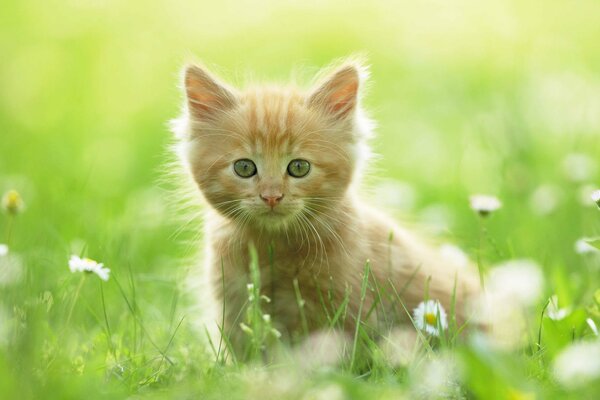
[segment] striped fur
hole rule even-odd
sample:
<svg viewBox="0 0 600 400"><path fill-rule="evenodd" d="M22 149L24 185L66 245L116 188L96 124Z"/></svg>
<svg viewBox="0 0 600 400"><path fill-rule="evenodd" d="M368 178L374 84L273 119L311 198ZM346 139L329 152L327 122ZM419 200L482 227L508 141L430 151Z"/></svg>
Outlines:
<svg viewBox="0 0 600 400"><path fill-rule="evenodd" d="M356 184L369 153L366 143L373 125L364 115L360 106L360 94L368 70L357 61L349 61L334 69L310 90L292 87L261 85L239 90L230 88L199 66L189 66L185 73L186 112L176 125L180 157L196 183L208 207L205 216L205 239L207 243L203 273L216 303L226 300L225 330L236 339L239 333L239 317L247 299L246 283L250 282L248 246L252 244L258 250L264 294L271 298L270 313L278 329L291 338L299 330L300 318L293 283L296 279L305 304L309 328L313 330L324 327L330 314L349 297L344 327L351 330L358 309L360 288L365 263L369 262L372 272L365 310L378 303L370 322L378 326L407 321L407 313L427 296L438 299L449 309L456 278L457 320L465 321L464 300L478 291L477 281L471 269L448 264L422 240L358 199ZM297 157L311 162L310 174L303 178L293 178L286 173L287 164ZM234 173L233 162L243 158L254 160L259 173L251 178L240 178ZM260 199L259 194L270 191L284 194L282 202L272 210Z"/></svg>

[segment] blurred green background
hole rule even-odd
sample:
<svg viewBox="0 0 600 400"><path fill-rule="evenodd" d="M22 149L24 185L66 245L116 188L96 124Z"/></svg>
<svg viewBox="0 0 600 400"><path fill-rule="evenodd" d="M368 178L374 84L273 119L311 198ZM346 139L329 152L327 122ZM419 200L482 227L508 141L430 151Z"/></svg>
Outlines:
<svg viewBox="0 0 600 400"><path fill-rule="evenodd" d="M202 368L187 316L178 335L172 334L186 312L179 288L188 266L184 261L194 254L195 220L181 230L181 219L166 206L170 185L163 179L171 136L166 123L180 112L179 72L184 62L199 58L234 85L249 81L306 82L323 66L340 57L364 53L373 67L364 105L379 125L372 144L379 157L369 181L373 197L398 215L404 215L465 248L473 257L479 241L479 223L468 205L468 195L481 192L497 195L505 205L489 222L489 243L485 248L486 263L514 257L534 258L545 268L547 294L557 293L567 302L584 306L600 283L597 261L573 251L578 237L600 235L599 215L588 194L600 185L600 3L596 1L425 1L419 2L365 1L170 1L4 1L0 15L0 192L13 188L21 193L28 208L11 222L7 215L0 215L0 237L20 259L21 277L0 287L0 300L10 340L0 340L0 388L34 398L42 393L59 398L79 397L93 387L105 393L139 393L155 384L163 388L175 381L195 378ZM67 270L68 255L82 252L112 268L114 278L101 288L97 280L87 280L76 297L79 278ZM171 369L150 341L165 345L175 336L171 351L187 361ZM121 353L115 355L105 338L105 319L110 320L112 339ZM106 319L101 302L102 294L106 303ZM210 379L196 384L210 386Z"/></svg>

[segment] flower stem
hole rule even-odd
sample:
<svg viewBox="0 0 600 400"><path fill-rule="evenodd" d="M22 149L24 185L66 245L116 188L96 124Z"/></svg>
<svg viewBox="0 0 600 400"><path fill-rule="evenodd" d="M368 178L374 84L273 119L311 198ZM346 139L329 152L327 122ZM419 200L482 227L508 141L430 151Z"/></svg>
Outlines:
<svg viewBox="0 0 600 400"><path fill-rule="evenodd" d="M75 293L68 315L66 323L66 325L69 325L70 320L79 296L81 290L85 279L85 272L82 276Z"/></svg>
<svg viewBox="0 0 600 400"><path fill-rule="evenodd" d="M486 234L485 224L484 221L484 217L480 216L479 219L479 243L477 255L477 262L480 281L481 286L483 290L485 289L484 282L483 264L482 257L484 242L484 238Z"/></svg>
<svg viewBox="0 0 600 400"><path fill-rule="evenodd" d="M11 239L12 235L14 220L14 216L11 214L8 215L8 220L6 232L6 244L10 246Z"/></svg>

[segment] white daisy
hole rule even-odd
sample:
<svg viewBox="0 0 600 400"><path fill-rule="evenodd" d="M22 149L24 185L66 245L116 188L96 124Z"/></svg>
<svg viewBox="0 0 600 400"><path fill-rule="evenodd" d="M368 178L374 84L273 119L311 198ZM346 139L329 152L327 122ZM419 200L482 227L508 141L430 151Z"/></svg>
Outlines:
<svg viewBox="0 0 600 400"><path fill-rule="evenodd" d="M592 200L600 207L600 190L595 190L591 195Z"/></svg>
<svg viewBox="0 0 600 400"><path fill-rule="evenodd" d="M69 261L69 267L72 273L78 272L82 272L95 273L98 277L104 281L106 281L109 279L110 269L104 267L103 263L99 263L94 260L87 258L81 258L75 255L72 255Z"/></svg>
<svg viewBox="0 0 600 400"><path fill-rule="evenodd" d="M413 317L415 325L418 329L422 330L431 335L439 336L442 330L446 330L448 326L446 313L439 301L435 300L428 300L424 302L421 302L413 312Z"/></svg>
<svg viewBox="0 0 600 400"><path fill-rule="evenodd" d="M9 252L9 248L8 245L0 243L0 257L6 256Z"/></svg>
<svg viewBox="0 0 600 400"><path fill-rule="evenodd" d="M455 398L456 391L459 386L459 371L463 368L458 359L448 352L433 356L431 359L423 359L415 368L410 368L411 380L413 384L411 388L412 394L409 398Z"/></svg>
<svg viewBox="0 0 600 400"><path fill-rule="evenodd" d="M547 317L553 320L558 321L563 319L571 313L570 308L558 308L558 296L554 295L550 297L548 306L546 312Z"/></svg>
<svg viewBox="0 0 600 400"><path fill-rule="evenodd" d="M502 263L493 268L490 272L486 286L487 291L505 301L515 302L523 307L533 305L541 294L544 281L541 267L534 260L524 259L514 259Z"/></svg>
<svg viewBox="0 0 600 400"><path fill-rule="evenodd" d="M522 346L527 326L525 309L534 305L542 292L544 280L540 265L531 260L518 259L507 261L491 269L486 279L485 291L471 302L474 314L474 320L488 327L486 335L492 345L500 350L513 350Z"/></svg>
<svg viewBox="0 0 600 400"><path fill-rule="evenodd" d="M486 216L500 208L502 204L499 199L493 196L485 195L472 195L470 198L470 207L482 216Z"/></svg>
<svg viewBox="0 0 600 400"><path fill-rule="evenodd" d="M591 342L581 342L571 345L562 351L555 359L553 371L558 382L567 387L573 388L581 386L600 377L600 341L593 341Z"/></svg>
<svg viewBox="0 0 600 400"><path fill-rule="evenodd" d="M494 348L505 351L513 350L518 348L522 345L525 329L527 327L522 306L515 300L508 297L503 293L499 293L488 291L486 283L486 291L481 293L478 297L472 300L470 304L473 310L473 320L487 328L484 333L485 337Z"/></svg>

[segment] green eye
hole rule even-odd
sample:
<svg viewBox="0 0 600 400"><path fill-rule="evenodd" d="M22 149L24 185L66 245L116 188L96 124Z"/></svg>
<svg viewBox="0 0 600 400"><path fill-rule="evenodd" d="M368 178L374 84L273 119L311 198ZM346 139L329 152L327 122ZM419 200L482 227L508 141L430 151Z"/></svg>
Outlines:
<svg viewBox="0 0 600 400"><path fill-rule="evenodd" d="M304 177L309 173L310 169L310 164L307 160L297 159L296 160L292 160L289 164L287 168L288 173L292 176L298 178Z"/></svg>
<svg viewBox="0 0 600 400"><path fill-rule="evenodd" d="M253 176L256 174L257 170L256 166L254 162L248 159L241 159L234 162L234 170L237 175L243 178L248 178Z"/></svg>

